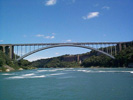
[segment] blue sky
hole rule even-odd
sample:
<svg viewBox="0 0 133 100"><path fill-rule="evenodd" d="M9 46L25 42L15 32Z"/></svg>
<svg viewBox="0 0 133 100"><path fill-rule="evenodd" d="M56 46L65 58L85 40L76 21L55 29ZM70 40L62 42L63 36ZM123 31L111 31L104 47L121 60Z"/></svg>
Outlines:
<svg viewBox="0 0 133 100"><path fill-rule="evenodd" d="M40 43L73 42L105 42L133 41L133 13L132 8L133 0L0 0L0 44L13 43ZM28 57L25 59L32 60L38 59L57 56L65 54L75 54L87 52L89 50L78 48L74 48L62 47L60 48L55 48L44 51L39 52Z"/></svg>

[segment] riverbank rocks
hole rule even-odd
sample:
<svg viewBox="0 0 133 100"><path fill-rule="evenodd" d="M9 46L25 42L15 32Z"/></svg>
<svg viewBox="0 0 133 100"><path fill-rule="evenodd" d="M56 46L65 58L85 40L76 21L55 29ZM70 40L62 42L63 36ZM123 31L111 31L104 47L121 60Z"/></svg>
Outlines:
<svg viewBox="0 0 133 100"><path fill-rule="evenodd" d="M10 69L6 69L5 71L8 72L10 72Z"/></svg>
<svg viewBox="0 0 133 100"><path fill-rule="evenodd" d="M15 69L7 65L3 65L5 66L3 67L7 69L4 71L8 72L16 70Z"/></svg>
<svg viewBox="0 0 133 100"><path fill-rule="evenodd" d="M18 70L23 70L23 68L19 68Z"/></svg>

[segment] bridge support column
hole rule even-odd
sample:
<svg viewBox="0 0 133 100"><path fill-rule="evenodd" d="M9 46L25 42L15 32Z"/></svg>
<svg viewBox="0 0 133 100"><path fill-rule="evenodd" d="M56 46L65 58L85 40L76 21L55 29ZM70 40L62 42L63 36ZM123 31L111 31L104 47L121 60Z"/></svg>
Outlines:
<svg viewBox="0 0 133 100"><path fill-rule="evenodd" d="M77 63L81 64L81 61L79 55L77 55Z"/></svg>
<svg viewBox="0 0 133 100"><path fill-rule="evenodd" d="M126 49L126 44L124 44L124 49Z"/></svg>
<svg viewBox="0 0 133 100"><path fill-rule="evenodd" d="M112 54L112 45L111 47L111 56Z"/></svg>
<svg viewBox="0 0 133 100"><path fill-rule="evenodd" d="M77 55L77 62L79 62L79 55Z"/></svg>
<svg viewBox="0 0 133 100"><path fill-rule="evenodd" d="M122 50L122 46L120 42L119 47L119 51L121 51Z"/></svg>
<svg viewBox="0 0 133 100"><path fill-rule="evenodd" d="M116 45L115 48L115 55L117 55Z"/></svg>
<svg viewBox="0 0 133 100"><path fill-rule="evenodd" d="M3 53L5 53L5 46L1 46L3 47Z"/></svg>
<svg viewBox="0 0 133 100"><path fill-rule="evenodd" d="M9 56L12 60L13 58L13 54L14 48L11 44L10 46L10 49Z"/></svg>

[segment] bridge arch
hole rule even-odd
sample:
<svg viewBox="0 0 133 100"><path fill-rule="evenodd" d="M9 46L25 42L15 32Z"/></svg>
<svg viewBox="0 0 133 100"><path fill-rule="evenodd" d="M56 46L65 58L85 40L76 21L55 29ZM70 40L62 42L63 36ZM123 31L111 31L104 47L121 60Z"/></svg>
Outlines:
<svg viewBox="0 0 133 100"><path fill-rule="evenodd" d="M18 61L34 53L44 50L57 47L62 47L66 46L73 47L77 47L89 49L99 52L105 55L111 57L109 58L115 59L115 57L105 52L98 49L93 48L88 46L79 45L71 44L60 44L56 45L53 45L45 47L40 48L25 54L16 60Z"/></svg>

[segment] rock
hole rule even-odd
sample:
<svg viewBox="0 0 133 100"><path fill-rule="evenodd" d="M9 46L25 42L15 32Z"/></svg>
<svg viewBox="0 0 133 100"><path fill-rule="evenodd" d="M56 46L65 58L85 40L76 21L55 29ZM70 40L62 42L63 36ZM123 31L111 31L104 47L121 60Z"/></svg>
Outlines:
<svg viewBox="0 0 133 100"><path fill-rule="evenodd" d="M19 68L18 70L23 70L23 68Z"/></svg>
<svg viewBox="0 0 133 100"><path fill-rule="evenodd" d="M1 70L0 70L1 73L3 71Z"/></svg>
<svg viewBox="0 0 133 100"><path fill-rule="evenodd" d="M6 72L10 72L10 69L6 69Z"/></svg>
<svg viewBox="0 0 133 100"><path fill-rule="evenodd" d="M14 71L15 69L7 65L4 65L4 69L5 68L7 69L5 70Z"/></svg>

